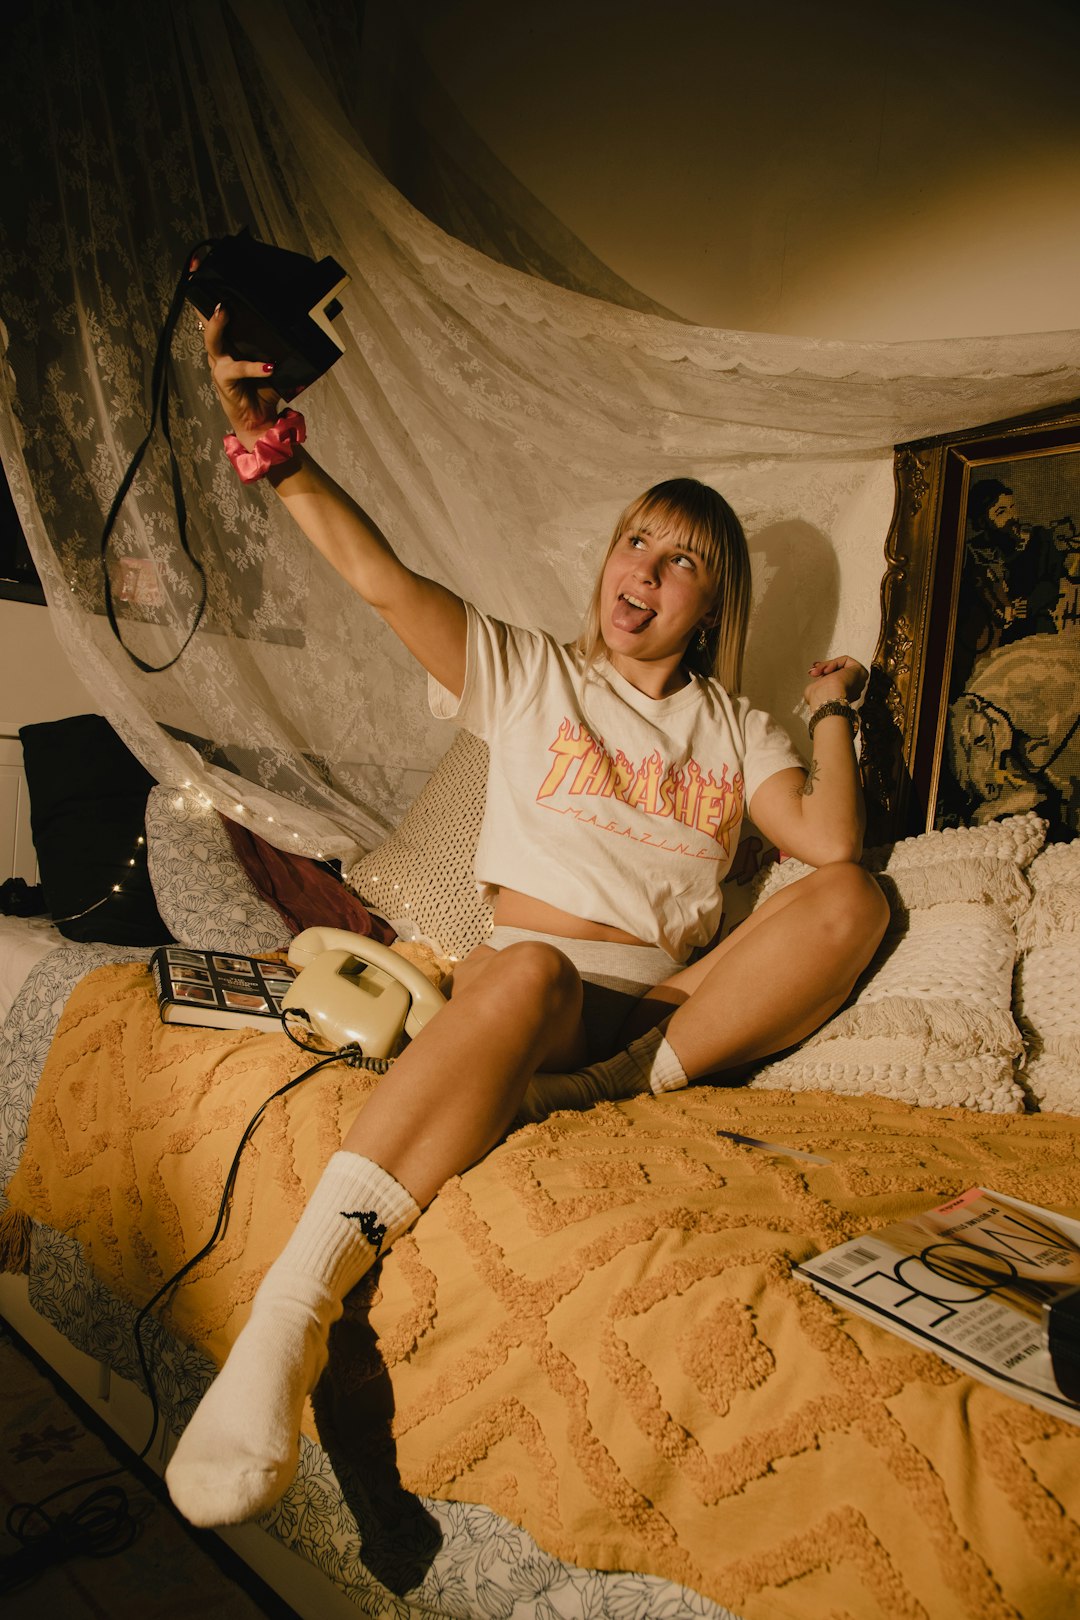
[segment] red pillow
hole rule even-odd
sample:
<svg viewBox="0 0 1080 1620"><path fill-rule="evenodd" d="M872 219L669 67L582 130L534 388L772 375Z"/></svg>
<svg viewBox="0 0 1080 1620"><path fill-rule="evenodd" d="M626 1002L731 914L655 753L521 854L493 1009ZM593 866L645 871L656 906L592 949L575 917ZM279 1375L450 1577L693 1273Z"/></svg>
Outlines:
<svg viewBox="0 0 1080 1620"><path fill-rule="evenodd" d="M389 923L369 912L325 864L315 859L283 852L243 826L222 817L238 860L263 899L276 910L295 935L311 926L337 927L390 945L397 934Z"/></svg>

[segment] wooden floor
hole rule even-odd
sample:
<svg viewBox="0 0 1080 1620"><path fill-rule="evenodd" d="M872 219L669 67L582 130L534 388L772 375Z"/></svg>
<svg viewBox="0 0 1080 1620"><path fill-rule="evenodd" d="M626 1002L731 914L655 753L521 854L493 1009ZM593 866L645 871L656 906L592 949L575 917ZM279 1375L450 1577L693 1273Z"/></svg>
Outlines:
<svg viewBox="0 0 1080 1620"><path fill-rule="evenodd" d="M6 1620L200 1620L295 1620L294 1611L265 1586L214 1535L192 1529L173 1509L162 1484L150 1470L130 1460L120 1444L79 1400L60 1388L41 1360L0 1320L0 1611ZM80 1481L87 1482L44 1506L53 1519L64 1513L75 1517L83 1500L98 1489L122 1489L135 1534L127 1549L104 1557L75 1556L28 1569L28 1578L13 1587L5 1584L30 1563L28 1554L12 1564L20 1544L10 1531L13 1503L36 1502L58 1488ZM91 1476L116 1467L121 1455L129 1465L120 1476L92 1483ZM27 1531L45 1529L40 1516L27 1524ZM115 1505L112 1495L101 1502L102 1511Z"/></svg>

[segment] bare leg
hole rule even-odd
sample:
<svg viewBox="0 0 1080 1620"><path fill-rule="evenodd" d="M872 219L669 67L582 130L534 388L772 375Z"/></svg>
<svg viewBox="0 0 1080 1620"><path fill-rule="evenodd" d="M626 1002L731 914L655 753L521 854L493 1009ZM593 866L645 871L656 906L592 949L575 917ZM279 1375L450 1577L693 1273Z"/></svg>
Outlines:
<svg viewBox="0 0 1080 1620"><path fill-rule="evenodd" d="M727 940L692 966L653 988L634 1006L619 1035L624 1047L609 1060L570 1074L538 1074L526 1090L519 1117L538 1120L557 1108L585 1108L598 1101L675 1089L690 1080L723 1073L738 1075L750 1063L785 1049L814 1031L843 1004L880 941L888 921L888 906L877 884L860 866L841 862L820 869L776 894L753 913Z"/></svg>
<svg viewBox="0 0 1080 1620"><path fill-rule="evenodd" d="M373 1158L407 1187L423 1209L446 1180L478 1160L505 1135L531 1075L541 1066L567 1067L584 1059L585 1041L581 1025L581 983L570 961L543 943L522 942L475 961L470 957L457 972L452 1000L417 1036L377 1088L345 1137L344 1149Z"/></svg>
<svg viewBox="0 0 1080 1620"><path fill-rule="evenodd" d="M875 880L857 864L841 863L820 868L769 899L723 943L692 966L647 993L631 1013L622 1035L628 1041L667 1020L665 1033L691 1079L737 1067L781 1051L815 1031L844 1003L878 946L888 924L889 906Z"/></svg>
<svg viewBox="0 0 1080 1620"><path fill-rule="evenodd" d="M523 942L466 965L453 999L423 1030L377 1087L322 1176L293 1234L257 1290L249 1319L179 1442L165 1475L174 1502L193 1523L209 1526L240 1522L272 1506L295 1474L304 1401L325 1367L329 1329L341 1313L343 1300L380 1253L408 1228L446 1180L480 1158L505 1133L533 1071L541 1062L580 1063L584 1054L580 979L566 956L540 942Z"/></svg>

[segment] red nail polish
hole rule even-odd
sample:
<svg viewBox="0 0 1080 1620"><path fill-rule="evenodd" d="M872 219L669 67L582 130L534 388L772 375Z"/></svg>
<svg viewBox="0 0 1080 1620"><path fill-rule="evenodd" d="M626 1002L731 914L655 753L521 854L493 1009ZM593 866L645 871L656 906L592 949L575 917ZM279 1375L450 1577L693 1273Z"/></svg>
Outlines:
<svg viewBox="0 0 1080 1620"><path fill-rule="evenodd" d="M271 373L274 369L274 365L271 363L264 363L262 368L264 373Z"/></svg>

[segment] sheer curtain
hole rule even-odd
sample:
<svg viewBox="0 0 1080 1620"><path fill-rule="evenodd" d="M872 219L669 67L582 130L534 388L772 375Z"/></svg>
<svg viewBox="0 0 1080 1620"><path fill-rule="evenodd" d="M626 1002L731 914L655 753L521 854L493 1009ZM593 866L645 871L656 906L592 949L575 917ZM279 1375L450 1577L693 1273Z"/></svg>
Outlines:
<svg viewBox="0 0 1080 1620"><path fill-rule="evenodd" d="M752 695L790 723L809 658L839 645L867 659L877 636L877 595L849 584L870 548L879 558L892 504L891 445L1080 396L1080 333L907 344L841 344L708 330L561 286L488 258L422 218L383 178L365 153L348 95L356 42L334 5L208 0L182 7L150 4L40 5L9 36L9 95L0 120L12 174L1 273L0 450L65 650L116 727L159 780L196 782L226 814L242 802L258 831L295 849L341 855L372 846L401 815L452 737L427 714L423 677L372 614L312 552L261 486L242 489L221 453L221 428L193 317L183 319L174 344L173 432L188 497L191 541L209 576L209 613L181 659L164 674L141 674L112 636L104 617L99 545L102 518L144 428L155 340L188 245L242 226L292 249L338 258L352 277L340 323L346 357L304 397L311 448L381 524L405 560L502 615L573 634L613 518L632 495L659 478L688 473L719 485L744 517L756 566L748 682ZM197 583L178 546L165 457L157 447L124 508L110 552L124 641L150 663L176 652L196 609Z"/></svg>

